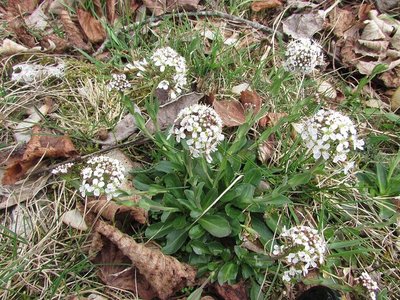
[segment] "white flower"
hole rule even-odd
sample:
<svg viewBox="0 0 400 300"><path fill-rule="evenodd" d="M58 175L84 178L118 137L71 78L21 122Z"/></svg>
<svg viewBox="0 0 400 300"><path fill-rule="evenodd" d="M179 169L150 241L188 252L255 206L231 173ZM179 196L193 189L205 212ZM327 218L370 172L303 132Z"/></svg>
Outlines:
<svg viewBox="0 0 400 300"><path fill-rule="evenodd" d="M125 177L124 173L125 169L121 162L115 159L105 156L97 156L88 160L85 167L81 172L82 181L79 189L82 196L93 195L97 197L104 194L109 201L112 197L118 196L117 191Z"/></svg>
<svg viewBox="0 0 400 300"><path fill-rule="evenodd" d="M115 89L116 90L122 92L126 90L127 89L131 88L131 84L127 79L125 74L112 74L112 78L109 82L107 86L108 90L110 91Z"/></svg>
<svg viewBox="0 0 400 300"><path fill-rule="evenodd" d="M363 149L364 141L358 138L356 127L349 117L346 116L337 111L321 109L313 116L304 120L301 125L295 128L305 142L305 146L312 152L314 159L318 159L322 156L325 161L331 158L333 163L346 163L342 172L347 173L350 169L354 167L354 162L348 161L348 155L351 150Z"/></svg>
<svg viewBox="0 0 400 300"><path fill-rule="evenodd" d="M71 163L67 163L63 164L55 168L50 172L55 175L62 173L63 174L69 173L68 172L68 170L75 164Z"/></svg>
<svg viewBox="0 0 400 300"><path fill-rule="evenodd" d="M170 132L175 134L176 141L179 142L183 139L185 140L190 152L193 157L198 157L202 154L204 154L208 162L212 162L211 153L217 150L217 146L224 138L222 131L222 121L214 109L205 105L195 104L180 111L177 118L174 123L175 123L174 127Z"/></svg>
<svg viewBox="0 0 400 300"><path fill-rule="evenodd" d="M163 77L165 73L168 78L164 78L159 84L158 87L166 90L170 87L169 95L172 99L176 99L182 92L187 83L187 79L186 75L187 71L185 59L176 52L176 51L169 47L164 47L156 50L153 54L150 59L153 64L158 68L161 73L163 73ZM169 83L166 87L165 82Z"/></svg>
<svg viewBox="0 0 400 300"><path fill-rule="evenodd" d="M168 90L169 86L169 82L166 80L161 81L158 85L157 88L161 89Z"/></svg>
<svg viewBox="0 0 400 300"><path fill-rule="evenodd" d="M274 246L273 256L283 256L283 260L289 268L289 271L285 271L282 279L289 282L301 274L306 277L310 270L316 268L324 262L327 246L322 236L320 236L316 230L306 226L298 226L288 229L284 228L280 236L283 243L283 246Z"/></svg>
<svg viewBox="0 0 400 300"><path fill-rule="evenodd" d="M360 284L367 290L370 297L370 299L375 300L376 298L376 293L379 289L377 282L372 279L370 275L366 272L363 272L360 277L359 277L355 280Z"/></svg>
<svg viewBox="0 0 400 300"><path fill-rule="evenodd" d="M302 73L306 74L310 73L314 70L316 66L323 64L323 54L322 49L319 44L314 41L310 39L304 38L292 41L288 45L285 54L285 61L283 65L285 70L296 73Z"/></svg>

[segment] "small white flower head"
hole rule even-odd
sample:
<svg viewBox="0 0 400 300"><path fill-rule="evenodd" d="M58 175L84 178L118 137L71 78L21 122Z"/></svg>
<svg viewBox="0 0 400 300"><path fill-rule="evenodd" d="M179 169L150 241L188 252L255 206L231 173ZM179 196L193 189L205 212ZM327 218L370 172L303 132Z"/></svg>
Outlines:
<svg viewBox="0 0 400 300"><path fill-rule="evenodd" d="M274 245L273 255L278 256L282 256L283 261L285 262L289 270L285 271L282 277L283 280L288 282L292 281L292 279L307 275L311 269L317 268L324 263L327 246L323 237L318 234L318 231L307 226L298 226L287 229L285 227L280 236L282 242L282 246Z"/></svg>
<svg viewBox="0 0 400 300"><path fill-rule="evenodd" d="M291 41L288 45L285 54L285 61L283 65L285 70L295 73L307 74L312 72L316 66L324 64L322 49L320 45L316 42L310 39L304 38Z"/></svg>
<svg viewBox="0 0 400 300"><path fill-rule="evenodd" d="M88 195L98 197L101 195L105 195L109 201L113 197L118 196L118 191L125 177L124 173L125 169L119 160L114 159L106 156L98 156L90 159L86 162L86 167L82 169L81 174L82 182L80 188L81 195L84 197Z"/></svg>
<svg viewBox="0 0 400 300"><path fill-rule="evenodd" d="M158 87L165 90L169 90L169 94L172 99L176 99L185 87L187 83L187 70L185 58L179 55L176 51L169 47L164 47L156 50L153 54L150 59L151 63L156 67L163 76L160 77L165 78L159 83ZM140 70L139 66L136 67Z"/></svg>
<svg viewBox="0 0 400 300"><path fill-rule="evenodd" d="M359 150L363 150L364 142L363 140L358 138L357 130L356 127L350 118L336 111L321 109L314 116L307 118L297 126L295 128L298 133L299 133L307 148L312 152L314 159L319 159L321 157L326 160L331 159L334 164L344 164L343 171L346 175L354 166L354 162L348 160L348 154L352 151Z"/></svg>
<svg viewBox="0 0 400 300"><path fill-rule="evenodd" d="M175 136L177 143L181 142L181 140L185 140L190 152L193 157L198 157L202 154L204 154L208 162L212 162L211 153L217 150L217 146L224 138L222 131L223 124L221 119L214 109L205 105L195 104L180 111L177 118L174 123L175 124L171 131Z"/></svg>
<svg viewBox="0 0 400 300"><path fill-rule="evenodd" d="M376 294L379 289L377 282L372 279L370 275L366 272L363 272L360 277L359 277L355 280L364 287L367 291L371 300L376 300Z"/></svg>
<svg viewBox="0 0 400 300"><path fill-rule="evenodd" d="M123 92L128 89L131 88L131 84L127 79L125 74L112 74L112 78L109 82L107 86L107 88L109 91L116 90L122 92Z"/></svg>
<svg viewBox="0 0 400 300"><path fill-rule="evenodd" d="M62 174L67 174L69 170L74 164L75 163L65 163L55 168L50 172L55 175Z"/></svg>

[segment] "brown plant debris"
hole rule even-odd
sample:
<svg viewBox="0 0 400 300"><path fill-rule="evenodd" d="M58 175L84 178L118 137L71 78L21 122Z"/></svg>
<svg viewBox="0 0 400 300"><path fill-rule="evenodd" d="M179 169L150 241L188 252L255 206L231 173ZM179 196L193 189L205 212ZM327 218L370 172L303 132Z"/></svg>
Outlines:
<svg viewBox="0 0 400 300"><path fill-rule="evenodd" d="M106 37L106 33L105 30L99 20L98 20L90 13L82 9L78 9L77 12L78 20L80 25L88 39L91 43L95 44L100 43L104 41Z"/></svg>
<svg viewBox="0 0 400 300"><path fill-rule="evenodd" d="M264 10L278 7L282 6L282 2L279 0L263 0L261 1L254 1L251 5L251 7L252 11L257 12Z"/></svg>
<svg viewBox="0 0 400 300"><path fill-rule="evenodd" d="M47 133L42 132L41 128L35 125L32 130L32 137L22 152L20 151L11 156L6 163L6 170L3 178L2 183L6 185L13 184L22 178L32 166L33 166L40 160L44 158L68 158L77 156L78 154L72 142L68 136L57 136Z"/></svg>
<svg viewBox="0 0 400 300"><path fill-rule="evenodd" d="M110 221L123 221L128 220L135 221L141 224L145 224L147 221L147 213L144 209L137 207L122 205L118 205L117 203L105 200L94 200L88 202L87 205L89 211L100 215L104 218ZM132 200L135 202L139 199L136 198L136 200Z"/></svg>
<svg viewBox="0 0 400 300"><path fill-rule="evenodd" d="M60 11L60 19L69 42L72 46L79 48L86 51L90 50L90 46L84 42L84 41L79 29L72 20L67 10L64 9Z"/></svg>
<svg viewBox="0 0 400 300"><path fill-rule="evenodd" d="M129 236L123 233L114 227L100 220L94 225L94 234L90 251L90 255L93 262L99 266L98 271L99 278L110 286L137 292L139 296L144 299L153 299L157 297L161 299L169 299L172 295L183 287L193 285L195 279L196 273L194 268L186 264L181 263L172 256L164 255L160 250L147 247L143 244L137 242Z"/></svg>
<svg viewBox="0 0 400 300"><path fill-rule="evenodd" d="M217 293L222 299L227 300L247 300L248 298L245 285L243 281L241 281L236 284L232 285L224 284L223 285L215 284L214 286Z"/></svg>

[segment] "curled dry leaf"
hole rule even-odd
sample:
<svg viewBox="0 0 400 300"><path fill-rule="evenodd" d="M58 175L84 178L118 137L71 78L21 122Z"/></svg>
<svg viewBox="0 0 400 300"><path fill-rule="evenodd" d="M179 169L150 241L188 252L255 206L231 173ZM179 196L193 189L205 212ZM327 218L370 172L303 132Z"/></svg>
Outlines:
<svg viewBox="0 0 400 300"><path fill-rule="evenodd" d="M114 227L99 220L94 227L94 236L90 252L93 262L99 266L99 277L107 284L119 288L137 292L142 299L153 299L157 297L161 299L169 299L172 295L183 287L192 285L195 279L196 273L195 269L188 265L181 263L176 259L171 256L165 255L158 249L152 249L143 244L137 242L129 236L124 234Z"/></svg>
<svg viewBox="0 0 400 300"><path fill-rule="evenodd" d="M175 10L194 11L198 9L200 0L167 0L167 11L169 12Z"/></svg>
<svg viewBox="0 0 400 300"><path fill-rule="evenodd" d="M53 2L52 0L48 8L48 12L52 14L58 15L59 14L64 10L69 7L72 7L73 3L77 0L54 0Z"/></svg>
<svg viewBox="0 0 400 300"><path fill-rule="evenodd" d="M32 137L24 150L11 157L6 163L6 171L2 180L2 183L6 185L13 184L22 178L28 171L32 167L40 160L44 158L68 158L77 156L78 154L72 142L68 136L57 136L47 133L42 132L39 126L34 126L32 130Z"/></svg>
<svg viewBox="0 0 400 300"><path fill-rule="evenodd" d="M33 12L39 2L39 0L9 0L8 3L8 10L18 11L21 15Z"/></svg>
<svg viewBox="0 0 400 300"><path fill-rule="evenodd" d="M44 36L43 36L40 42L40 45L47 51L54 53L64 53L65 50L69 48L70 45L69 45L67 41L62 38L61 38L55 34L49 34Z"/></svg>
<svg viewBox="0 0 400 300"><path fill-rule="evenodd" d="M232 285L224 284L223 285L215 284L214 287L216 292L222 299L227 300L246 300L248 299L248 295L247 295L245 283L241 281L236 284Z"/></svg>
<svg viewBox="0 0 400 300"><path fill-rule="evenodd" d="M45 30L48 25L48 18L45 14L42 8L44 6L40 5L33 11L31 15L25 18L25 22L27 26L31 29L38 30L42 31Z"/></svg>
<svg viewBox="0 0 400 300"><path fill-rule="evenodd" d="M337 95L336 89L332 84L327 81L321 81L319 85L317 91L318 93L327 98L332 100L335 99L336 99Z"/></svg>
<svg viewBox="0 0 400 300"><path fill-rule="evenodd" d="M181 96L174 101L166 104L159 109L157 117L158 126L162 129L164 129L169 126L173 124L179 112L184 108L192 105L198 103L200 99L204 98L204 94L200 93L193 92L193 93L186 94ZM150 132L154 132L156 128L153 122L151 120L145 125Z"/></svg>
<svg viewBox="0 0 400 300"><path fill-rule="evenodd" d="M144 6L148 8L153 14L157 16L162 14L166 12L167 10L167 0L143 0L143 2Z"/></svg>
<svg viewBox="0 0 400 300"><path fill-rule="evenodd" d="M256 1L252 2L251 7L252 11L257 12L264 10L278 7L282 6L282 2L279 0L263 0L261 1Z"/></svg>
<svg viewBox="0 0 400 300"><path fill-rule="evenodd" d="M248 90L251 91L250 86L248 83L241 83L241 84L234 86L231 91L232 91L233 94L239 95L244 91Z"/></svg>
<svg viewBox="0 0 400 300"><path fill-rule="evenodd" d="M145 210L141 208L132 206L119 205L114 202L109 201L105 200L92 200L87 203L87 208L89 212L93 212L100 215L104 218L110 221L127 221L125 220L135 221L141 224L145 224L147 221L147 214ZM133 198L132 201L136 203L139 198Z"/></svg>
<svg viewBox="0 0 400 300"><path fill-rule="evenodd" d="M36 47L30 48L24 46L13 41L8 39L4 39L1 46L0 47L0 55L6 55L8 56L21 53L36 52L42 51L40 47Z"/></svg>
<svg viewBox="0 0 400 300"><path fill-rule="evenodd" d="M89 41L94 44L103 42L104 41L106 37L106 33L104 28L100 21L95 18L92 14L82 9L78 9L77 11L78 21Z"/></svg>
<svg viewBox="0 0 400 300"><path fill-rule="evenodd" d="M67 10L63 9L62 8L59 12L60 19L69 42L73 47L76 47L86 51L90 51L90 46L84 42L84 41L79 29L72 20Z"/></svg>
<svg viewBox="0 0 400 300"><path fill-rule="evenodd" d="M393 111L397 111L400 107L400 85L392 96L391 101L391 108Z"/></svg>

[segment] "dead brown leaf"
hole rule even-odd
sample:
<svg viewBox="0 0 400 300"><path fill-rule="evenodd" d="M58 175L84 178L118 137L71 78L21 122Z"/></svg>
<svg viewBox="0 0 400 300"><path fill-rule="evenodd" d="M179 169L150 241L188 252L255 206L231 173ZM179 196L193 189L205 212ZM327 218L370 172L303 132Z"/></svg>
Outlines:
<svg viewBox="0 0 400 300"><path fill-rule="evenodd" d="M279 0L264 0L260 1L256 1L252 2L251 7L252 11L257 12L268 9L275 8L281 6L282 6L282 2Z"/></svg>
<svg viewBox="0 0 400 300"><path fill-rule="evenodd" d="M398 67L391 70L385 72L379 76L379 80L380 78L384 83L386 87L392 88L396 88L400 86L400 68Z"/></svg>
<svg viewBox="0 0 400 300"><path fill-rule="evenodd" d="M147 221L147 214L145 210L141 208L132 206L123 205L119 205L114 202L109 201L105 200L92 200L87 203L87 207L89 212L93 212L100 215L104 218L110 221L120 221L122 222L128 220L137 222L144 225ZM132 202L137 202L139 198L137 196L136 198L132 198Z"/></svg>
<svg viewBox="0 0 400 300"><path fill-rule="evenodd" d="M229 127L238 126L244 124L246 120L244 106L238 101L234 101L224 100L218 101L216 100L212 103L215 110L221 118L225 126Z"/></svg>
<svg viewBox="0 0 400 300"><path fill-rule="evenodd" d="M168 299L177 291L186 286L194 284L196 273L195 269L188 265L181 263L172 256L165 255L158 249L151 249L145 245L137 242L129 236L124 234L114 227L100 220L94 225L94 235L90 252L90 256L93 262L98 265L99 275L100 279L108 285L138 293L140 298L147 299L153 299L157 297L161 299Z"/></svg>
<svg viewBox="0 0 400 300"><path fill-rule="evenodd" d="M100 43L104 41L106 37L106 33L100 21L95 18L92 14L82 9L78 9L77 11L78 21L89 41L95 44Z"/></svg>
<svg viewBox="0 0 400 300"><path fill-rule="evenodd" d="M330 13L329 14L329 23L331 28L333 28L333 32L336 36L340 38L344 36L344 32L348 30L349 28L355 24L356 20L355 16L351 10L342 9L337 7Z"/></svg>
<svg viewBox="0 0 400 300"><path fill-rule="evenodd" d="M137 131L137 126L135 118L132 114L128 114L119 121L116 125L112 132L106 133L107 135L105 139L96 141L98 144L105 145L115 145L119 142L127 138L131 135L136 131ZM140 114L140 110L136 105L135 108L136 112Z"/></svg>
<svg viewBox="0 0 400 300"><path fill-rule="evenodd" d="M236 284L232 285L225 284L223 285L215 284L214 286L217 293L222 299L227 300L246 300L248 299L248 295L247 295L245 283L241 281Z"/></svg>
<svg viewBox="0 0 400 300"><path fill-rule="evenodd" d="M175 10L193 11L197 10L199 7L199 1L201 0L167 0L167 11L169 12Z"/></svg>
<svg viewBox="0 0 400 300"><path fill-rule="evenodd" d="M41 50L40 47L28 48L13 41L9 39L4 39L1 46L0 47L0 55L10 55L22 53L37 52Z"/></svg>
<svg viewBox="0 0 400 300"><path fill-rule="evenodd" d="M170 125L172 125L178 114L183 108L190 106L199 102L204 96L204 94L200 93L193 92L185 95L180 96L179 98L160 107L157 117L157 122L160 129L164 129ZM150 132L154 132L156 128L153 122L150 120L146 126Z"/></svg>
<svg viewBox="0 0 400 300"><path fill-rule="evenodd" d="M275 153L277 145L277 142L274 135L272 133L267 140L261 144L258 148L258 156L259 160L263 163L267 163L273 156L274 152Z"/></svg>
<svg viewBox="0 0 400 300"><path fill-rule="evenodd" d="M262 127L270 126L274 126L277 124L280 119L287 116L287 113L268 113L259 121L259 125Z"/></svg>
<svg viewBox="0 0 400 300"><path fill-rule="evenodd" d="M106 14L108 22L112 25L113 25L116 17L115 12L115 0L107 0L106 3Z"/></svg>
<svg viewBox="0 0 400 300"><path fill-rule="evenodd" d="M32 137L28 143L23 153L11 158L7 163L7 167L2 182L5 185L13 184L22 178L32 166L34 166L40 159L49 157L56 158L68 158L77 156L78 154L72 142L68 136L57 136L42 132L39 126L35 126L32 130Z"/></svg>
<svg viewBox="0 0 400 300"><path fill-rule="evenodd" d="M166 12L167 10L167 0L143 0L143 4L156 16L160 15Z"/></svg>
<svg viewBox="0 0 400 300"><path fill-rule="evenodd" d="M39 2L39 0L9 0L8 3L8 7L7 11L12 10L16 12L15 17L18 13L18 15L22 15L33 12Z"/></svg>
<svg viewBox="0 0 400 300"><path fill-rule="evenodd" d="M67 10L63 9L61 9L59 13L61 22L68 39L69 43L73 46L86 51L90 50L90 46L86 43L84 41L81 33L79 29L72 20Z"/></svg>
<svg viewBox="0 0 400 300"><path fill-rule="evenodd" d="M323 29L325 25L325 12L322 10L316 10L309 13L293 14L287 18L282 22L283 26L283 32L288 35L295 39L302 38L312 38L315 33Z"/></svg>
<svg viewBox="0 0 400 300"><path fill-rule="evenodd" d="M69 45L67 41L62 38L61 38L55 34L50 34L42 37L40 44L47 51L49 51L53 53L58 53L60 54L65 52L65 50L69 48Z"/></svg>
<svg viewBox="0 0 400 300"><path fill-rule="evenodd" d="M256 114L260 111L262 103L262 99L261 98L256 92L248 90L247 90L240 92L240 101L243 105L245 109L249 108L253 110L254 114Z"/></svg>

